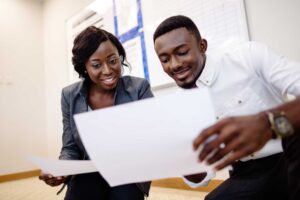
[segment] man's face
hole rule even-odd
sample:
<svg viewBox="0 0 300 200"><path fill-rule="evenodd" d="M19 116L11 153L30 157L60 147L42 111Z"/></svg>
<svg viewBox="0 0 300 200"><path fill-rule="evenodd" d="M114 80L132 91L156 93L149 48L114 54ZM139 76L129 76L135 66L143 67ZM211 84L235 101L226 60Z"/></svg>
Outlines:
<svg viewBox="0 0 300 200"><path fill-rule="evenodd" d="M195 83L203 69L205 61L205 53L207 46L206 40L202 39L198 42L195 35L190 32L185 28L178 28L160 36L155 40L154 45L155 50L157 54L162 65L163 69L171 78L175 80L176 84L180 87L185 88L190 88L195 87Z"/></svg>

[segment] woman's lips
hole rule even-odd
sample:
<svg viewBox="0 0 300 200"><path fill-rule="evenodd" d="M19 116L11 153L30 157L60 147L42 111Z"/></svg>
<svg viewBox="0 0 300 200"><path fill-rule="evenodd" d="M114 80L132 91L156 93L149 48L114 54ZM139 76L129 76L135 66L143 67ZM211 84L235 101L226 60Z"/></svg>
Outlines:
<svg viewBox="0 0 300 200"><path fill-rule="evenodd" d="M111 85L111 84L115 83L116 79L116 77L108 77L110 78L101 79L102 82L107 85Z"/></svg>

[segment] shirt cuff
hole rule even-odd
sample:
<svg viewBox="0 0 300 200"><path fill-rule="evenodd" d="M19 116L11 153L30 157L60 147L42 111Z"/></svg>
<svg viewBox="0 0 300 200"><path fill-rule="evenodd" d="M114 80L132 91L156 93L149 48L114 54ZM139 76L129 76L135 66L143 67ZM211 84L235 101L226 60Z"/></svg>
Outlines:
<svg viewBox="0 0 300 200"><path fill-rule="evenodd" d="M182 177L184 182L189 186L192 188L195 188L203 186L207 186L211 179L215 177L216 174L215 173L212 169L206 171L207 174L205 178L200 182L196 183L189 180L184 177Z"/></svg>

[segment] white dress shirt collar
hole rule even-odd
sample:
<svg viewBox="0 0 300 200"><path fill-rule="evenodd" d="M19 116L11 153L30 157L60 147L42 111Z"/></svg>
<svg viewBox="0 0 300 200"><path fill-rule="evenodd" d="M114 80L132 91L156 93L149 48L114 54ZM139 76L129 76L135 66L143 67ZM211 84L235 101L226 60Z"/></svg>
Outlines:
<svg viewBox="0 0 300 200"><path fill-rule="evenodd" d="M206 54L206 59L204 69L203 69L201 74L196 82L196 86L198 87L209 86L215 81L216 77L216 72L215 65L214 61L211 56L207 55Z"/></svg>

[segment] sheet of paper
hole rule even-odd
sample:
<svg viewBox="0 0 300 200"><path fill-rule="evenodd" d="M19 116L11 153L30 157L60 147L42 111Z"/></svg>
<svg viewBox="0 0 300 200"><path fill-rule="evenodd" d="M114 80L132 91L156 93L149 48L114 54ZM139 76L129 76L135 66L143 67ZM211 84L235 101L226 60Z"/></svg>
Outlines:
<svg viewBox="0 0 300 200"><path fill-rule="evenodd" d="M98 170L111 186L177 176L192 174L206 170L207 166L198 162L197 153L192 150L192 142L202 129L213 123L215 119L213 108L209 93L206 89L194 89L192 90L186 90L171 95L153 98L125 104L86 113L75 115L75 121L81 138L90 157Z"/></svg>
<svg viewBox="0 0 300 200"><path fill-rule="evenodd" d="M94 172L98 171L97 170L93 163L89 160L57 160L44 158L36 156L28 156L27 159L29 160L40 168L44 173L48 173L53 175L54 176L64 176L78 174Z"/></svg>

